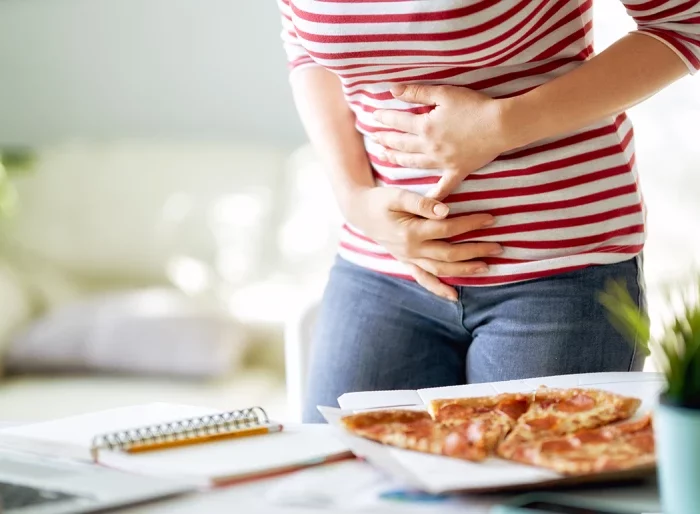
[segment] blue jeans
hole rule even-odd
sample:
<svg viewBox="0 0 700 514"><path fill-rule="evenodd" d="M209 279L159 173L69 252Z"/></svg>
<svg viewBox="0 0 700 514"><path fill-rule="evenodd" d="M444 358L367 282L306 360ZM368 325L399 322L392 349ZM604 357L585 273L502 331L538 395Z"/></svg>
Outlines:
<svg viewBox="0 0 700 514"><path fill-rule="evenodd" d="M305 422L322 422L317 405L337 406L337 398L348 391L412 389L588 372L640 370L643 366L643 355L610 324L598 297L610 279L623 280L641 310L646 306L639 257L617 264L590 267L541 279L493 287L458 287L459 300L454 303L435 296L413 282L365 269L339 258L331 271L314 334L304 417Z"/></svg>

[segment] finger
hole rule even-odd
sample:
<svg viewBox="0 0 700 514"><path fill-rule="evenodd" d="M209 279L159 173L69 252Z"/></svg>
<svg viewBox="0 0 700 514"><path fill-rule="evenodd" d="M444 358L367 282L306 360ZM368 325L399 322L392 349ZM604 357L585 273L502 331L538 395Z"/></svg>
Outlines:
<svg viewBox="0 0 700 514"><path fill-rule="evenodd" d="M441 86L437 86L417 84L398 84L390 88L393 96L409 103L428 105L437 105L438 101L441 97L442 90Z"/></svg>
<svg viewBox="0 0 700 514"><path fill-rule="evenodd" d="M456 289L448 285L443 283L436 277L425 271L418 266L411 264L407 264L413 277L419 285L436 295L453 302L457 301L458 297Z"/></svg>
<svg viewBox="0 0 700 514"><path fill-rule="evenodd" d="M452 243L441 241L426 241L418 246L417 250L417 257L426 258L447 263L461 263L475 259L496 256L503 253L503 249L499 243Z"/></svg>
<svg viewBox="0 0 700 514"><path fill-rule="evenodd" d="M469 232L492 226L496 220L488 213L463 216L459 216L444 220L437 221L428 219L426 220L414 220L415 225L414 229L417 237L424 241L428 240L445 239L454 237Z"/></svg>
<svg viewBox="0 0 700 514"><path fill-rule="evenodd" d="M389 209L396 212L404 212L432 220L441 220L445 218L449 212L449 206L435 200L404 189L394 189L394 195L392 199L389 203Z"/></svg>
<svg viewBox="0 0 700 514"><path fill-rule="evenodd" d="M455 191L466 177L466 174L456 170L446 170L434 188L427 193L427 196L438 200L442 200Z"/></svg>
<svg viewBox="0 0 700 514"><path fill-rule="evenodd" d="M430 259L412 259L411 262L423 270L436 277L442 276L459 277L465 277L488 272L488 266L483 262L477 261L448 263Z"/></svg>
<svg viewBox="0 0 700 514"><path fill-rule="evenodd" d="M416 135L420 133L421 120L423 120L422 116L407 112L392 110L376 110L374 113L374 118L384 125L391 128Z"/></svg>
<svg viewBox="0 0 700 514"><path fill-rule="evenodd" d="M423 139L419 136L413 134L385 131L375 133L373 139L379 144L387 148L409 153L422 153L424 148Z"/></svg>
<svg viewBox="0 0 700 514"><path fill-rule="evenodd" d="M386 150L379 156L383 160L406 168L423 169L441 169L440 165L430 157L422 153L409 153L392 150Z"/></svg>

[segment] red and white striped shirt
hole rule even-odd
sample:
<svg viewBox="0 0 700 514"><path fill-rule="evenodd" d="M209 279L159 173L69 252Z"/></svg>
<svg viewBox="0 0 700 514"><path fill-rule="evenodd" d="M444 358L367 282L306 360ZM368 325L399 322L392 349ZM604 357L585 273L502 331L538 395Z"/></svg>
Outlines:
<svg viewBox="0 0 700 514"><path fill-rule="evenodd" d="M402 109L420 113L424 106L409 105L392 97L389 88L396 83L448 84L465 86L496 98L517 95L574 69L592 56L592 0L280 0L284 44L293 73L307 66L323 66L340 76L347 101L356 115L356 129L366 136L384 128L371 116L375 109ZM542 277L591 265L620 262L639 254L645 241L645 214L636 169L632 123L624 113L571 134L544 141L505 154L471 175L446 200L452 214L488 212L496 217L496 225L452 239L456 242L479 241L499 242L505 249L501 257L484 259L490 266L489 273L471 277L442 277L447 284L474 286L496 285ZM625 0L624 5L638 25L638 31L660 40L674 50L693 73L700 68L700 0ZM404 266L354 226L343 226L339 254L351 262L388 274L408 276ZM367 136L364 141L379 186L400 187L424 194L440 179L435 170L403 168L378 159L381 148Z"/></svg>

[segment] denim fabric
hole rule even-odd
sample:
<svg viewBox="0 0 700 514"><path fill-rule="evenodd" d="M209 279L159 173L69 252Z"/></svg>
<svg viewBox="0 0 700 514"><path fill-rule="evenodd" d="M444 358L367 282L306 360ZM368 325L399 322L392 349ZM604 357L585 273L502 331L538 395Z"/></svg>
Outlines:
<svg viewBox="0 0 700 514"><path fill-rule="evenodd" d="M347 391L409 389L589 372L641 370L643 357L608 321L605 309L597 297L610 279L624 280L631 295L643 310L645 306L640 259L636 258L616 264L590 267L541 279L493 287L459 287L459 302L453 303L433 295L415 283L360 267L339 258L332 269L315 329L304 417L305 422L321 422L316 405L337 406L337 398Z"/></svg>

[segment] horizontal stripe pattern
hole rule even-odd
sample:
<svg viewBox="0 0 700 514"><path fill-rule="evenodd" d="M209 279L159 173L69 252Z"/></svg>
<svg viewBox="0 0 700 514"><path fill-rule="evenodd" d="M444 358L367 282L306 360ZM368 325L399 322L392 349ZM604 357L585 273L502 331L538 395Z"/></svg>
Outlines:
<svg viewBox="0 0 700 514"><path fill-rule="evenodd" d="M339 75L347 101L356 116L356 129L365 136L365 144L378 186L397 187L424 194L440 179L440 171L404 168L381 160L382 149L369 136L386 129L373 119L376 109L395 109L422 115L431 109L395 100L388 89L397 82L456 85L478 90L495 98L511 97L532 89L576 68L593 55L592 26L592 0L347 0L278 0L282 16L282 38L292 72L311 66L322 66ZM539 142L505 154L471 175L446 199L453 217L488 211L497 218L494 227L453 237L452 243L486 241L499 243L505 248L501 256L484 259L490 265L488 273L466 277L440 277L449 285L489 286L539 278L592 265L614 263L631 258L642 250L645 239L644 210L634 153L634 130L626 114L621 114L569 135ZM624 7L638 25L638 32L663 42L679 56L693 74L700 68L700 2L684 0L623 0ZM341 232L339 255L352 262L391 275L409 278L405 266L357 228L346 225Z"/></svg>

